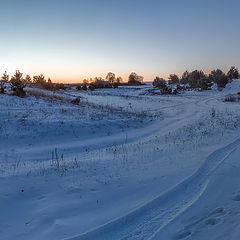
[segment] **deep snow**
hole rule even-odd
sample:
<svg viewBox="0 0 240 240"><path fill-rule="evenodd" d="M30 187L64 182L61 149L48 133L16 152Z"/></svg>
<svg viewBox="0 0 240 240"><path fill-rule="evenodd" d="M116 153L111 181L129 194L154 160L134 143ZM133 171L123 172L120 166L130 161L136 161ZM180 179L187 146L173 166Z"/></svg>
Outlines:
<svg viewBox="0 0 240 240"><path fill-rule="evenodd" d="M99 90L92 92L78 92L72 89L65 92L54 93L29 88L28 93L34 96L23 99L0 94L0 235L0 239L148 239L240 239L240 216L240 183L238 178L240 171L239 157L240 109L239 103L224 102L224 95L240 92L240 80L235 80L221 92L214 90L202 92L185 92L176 96L151 95L150 86ZM81 105L75 106L70 104L70 99L76 96L81 96Z"/></svg>

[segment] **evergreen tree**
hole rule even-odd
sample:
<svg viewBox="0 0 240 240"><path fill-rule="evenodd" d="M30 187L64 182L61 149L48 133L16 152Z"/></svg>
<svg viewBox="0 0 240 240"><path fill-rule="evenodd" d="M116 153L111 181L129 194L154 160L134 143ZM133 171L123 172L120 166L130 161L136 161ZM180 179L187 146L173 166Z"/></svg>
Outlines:
<svg viewBox="0 0 240 240"><path fill-rule="evenodd" d="M237 68L233 66L232 66L229 71L228 70L227 76L229 80L238 79L239 77L239 72Z"/></svg>
<svg viewBox="0 0 240 240"><path fill-rule="evenodd" d="M27 74L24 80L25 83L28 84L32 83L31 77L28 75Z"/></svg>
<svg viewBox="0 0 240 240"><path fill-rule="evenodd" d="M182 84L186 84L189 83L189 72L186 70L183 74L180 81Z"/></svg>
<svg viewBox="0 0 240 240"><path fill-rule="evenodd" d="M15 76L12 76L10 81L12 92L13 90L13 94L19 97L23 97L27 94L26 93L24 90L25 86L26 86L24 82L24 80L22 76L23 76L23 72L22 74L21 72L17 70L14 75Z"/></svg>
<svg viewBox="0 0 240 240"><path fill-rule="evenodd" d="M157 77L156 77L153 82L153 86L158 88L161 89L165 88L167 85L166 86L166 82L163 78Z"/></svg>
<svg viewBox="0 0 240 240"><path fill-rule="evenodd" d="M222 70L219 69L211 71L211 73L209 75L209 79L216 84L218 84L216 85L220 88L224 88L228 82L228 78L227 76Z"/></svg>
<svg viewBox="0 0 240 240"><path fill-rule="evenodd" d="M180 80L179 81L179 77L175 74L171 74L169 77L169 83L172 84L178 84Z"/></svg>
<svg viewBox="0 0 240 240"><path fill-rule="evenodd" d="M33 78L33 83L36 84L40 85L44 85L46 82L45 78L43 74L39 74L41 75L35 76Z"/></svg>
<svg viewBox="0 0 240 240"><path fill-rule="evenodd" d="M0 94L4 94L5 92L5 86L6 84L9 80L9 76L6 71L5 71L0 80Z"/></svg>

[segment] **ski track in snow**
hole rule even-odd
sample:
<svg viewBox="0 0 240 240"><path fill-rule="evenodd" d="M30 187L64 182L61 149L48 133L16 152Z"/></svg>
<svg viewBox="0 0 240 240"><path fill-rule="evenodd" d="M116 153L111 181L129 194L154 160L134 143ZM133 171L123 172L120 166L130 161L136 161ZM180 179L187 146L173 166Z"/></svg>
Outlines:
<svg viewBox="0 0 240 240"><path fill-rule="evenodd" d="M153 200L141 207L125 215L96 229L84 234L70 238L65 239L67 240L102 239L106 240L110 239L133 240L150 240L155 239L156 235L168 224L183 212L195 202L196 202L203 193L207 186L210 178L214 171L240 146L240 138L223 148L218 150L209 156L202 166L190 177L169 191Z"/></svg>
<svg viewBox="0 0 240 240"><path fill-rule="evenodd" d="M67 238L67 240L100 239L108 240L109 239L134 240L155 239L155 235L163 228L183 212L195 202L198 200L205 190L212 173L219 167L240 144L240 138L233 143L222 149L218 150L209 156L202 166L190 177L179 184L169 191L162 195L145 204L139 208L129 213L114 220L88 232L75 237ZM194 109L195 111L190 110L182 113L182 118L178 118L178 120L169 121L165 129L161 132L162 136L170 130L179 128L187 119L198 119L200 114L202 114L201 107L209 107L209 103L217 98L212 97L203 100L199 100L186 103L186 105L191 104L197 105ZM151 138L151 134L157 129L155 129L148 134ZM168 107L170 109L176 105ZM184 104L176 104L180 106Z"/></svg>
<svg viewBox="0 0 240 240"><path fill-rule="evenodd" d="M139 207L106 223L84 233L63 239L65 240L150 240L159 239L159 235L164 228L195 203L204 193L213 174L231 155L240 145L240 138L224 147L219 149L212 153L192 175L176 185L169 190ZM127 132L127 142L126 139L126 132L121 133L117 132L110 136L91 138L85 141L79 140L75 140L68 142L59 143L57 147L66 149L73 155L78 152L86 146L90 148L92 152L100 149L104 149L112 145L117 146L122 144L127 145L136 144L149 141L155 138L155 136L161 137L171 132L178 130L189 123L193 123L199 119L214 106L214 101L219 99L220 95L208 95L201 98L197 97L197 100L188 96L183 96L182 102L171 104L167 106L157 107L148 110L148 112L167 111L181 107L182 109L177 116L174 114L167 117L167 119L159 119L152 124L137 130L133 129ZM54 148L54 142L52 146L51 144L32 147L29 152L24 149L19 149L18 152L23 158L30 162L33 156L37 156L43 152L49 151ZM83 160L85 153L80 153ZM74 97L78 96L70 94ZM161 126L159 123L161 120Z"/></svg>

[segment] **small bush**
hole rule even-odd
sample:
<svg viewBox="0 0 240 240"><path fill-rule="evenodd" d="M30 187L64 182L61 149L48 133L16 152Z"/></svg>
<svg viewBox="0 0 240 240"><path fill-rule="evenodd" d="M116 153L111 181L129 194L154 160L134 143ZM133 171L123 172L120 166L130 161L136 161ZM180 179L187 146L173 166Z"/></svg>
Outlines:
<svg viewBox="0 0 240 240"><path fill-rule="evenodd" d="M240 100L240 95L236 94L230 94L226 96L225 97L224 101L227 102L239 102Z"/></svg>
<svg viewBox="0 0 240 240"><path fill-rule="evenodd" d="M78 97L74 99L70 102L75 105L79 105L80 103L80 97Z"/></svg>
<svg viewBox="0 0 240 240"><path fill-rule="evenodd" d="M95 86L93 85L89 85L89 90L94 91L95 90Z"/></svg>
<svg viewBox="0 0 240 240"><path fill-rule="evenodd" d="M85 84L83 85L79 85L75 88L79 91L87 91L88 89L87 85Z"/></svg>

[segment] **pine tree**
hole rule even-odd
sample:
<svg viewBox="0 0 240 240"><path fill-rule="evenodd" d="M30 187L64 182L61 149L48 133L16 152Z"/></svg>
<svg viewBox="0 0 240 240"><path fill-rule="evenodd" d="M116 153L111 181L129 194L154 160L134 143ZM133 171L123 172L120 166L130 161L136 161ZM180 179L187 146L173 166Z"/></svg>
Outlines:
<svg viewBox="0 0 240 240"><path fill-rule="evenodd" d="M5 71L3 75L0 80L0 94L5 94L5 86L6 84L9 80L9 76L6 71Z"/></svg>
<svg viewBox="0 0 240 240"><path fill-rule="evenodd" d="M24 80L25 83L28 84L32 83L31 77L28 75L27 74Z"/></svg>
<svg viewBox="0 0 240 240"><path fill-rule="evenodd" d="M23 97L27 94L26 93L24 90L25 86L26 86L24 82L24 80L22 76L23 76L23 72L22 74L21 72L17 70L14 75L15 76L12 76L10 81L12 92L13 90L13 94L19 97Z"/></svg>
<svg viewBox="0 0 240 240"><path fill-rule="evenodd" d="M239 72L237 68L233 66L232 66L229 71L228 70L227 76L229 80L238 79L239 77Z"/></svg>
<svg viewBox="0 0 240 240"><path fill-rule="evenodd" d="M219 69L211 71L211 73L209 75L209 79L216 84L218 84L216 85L220 88L224 88L228 82L228 78L227 76L222 70Z"/></svg>
<svg viewBox="0 0 240 240"><path fill-rule="evenodd" d="M180 80L179 81L179 77L175 74L171 74L169 77L169 83L174 84L178 84Z"/></svg>

